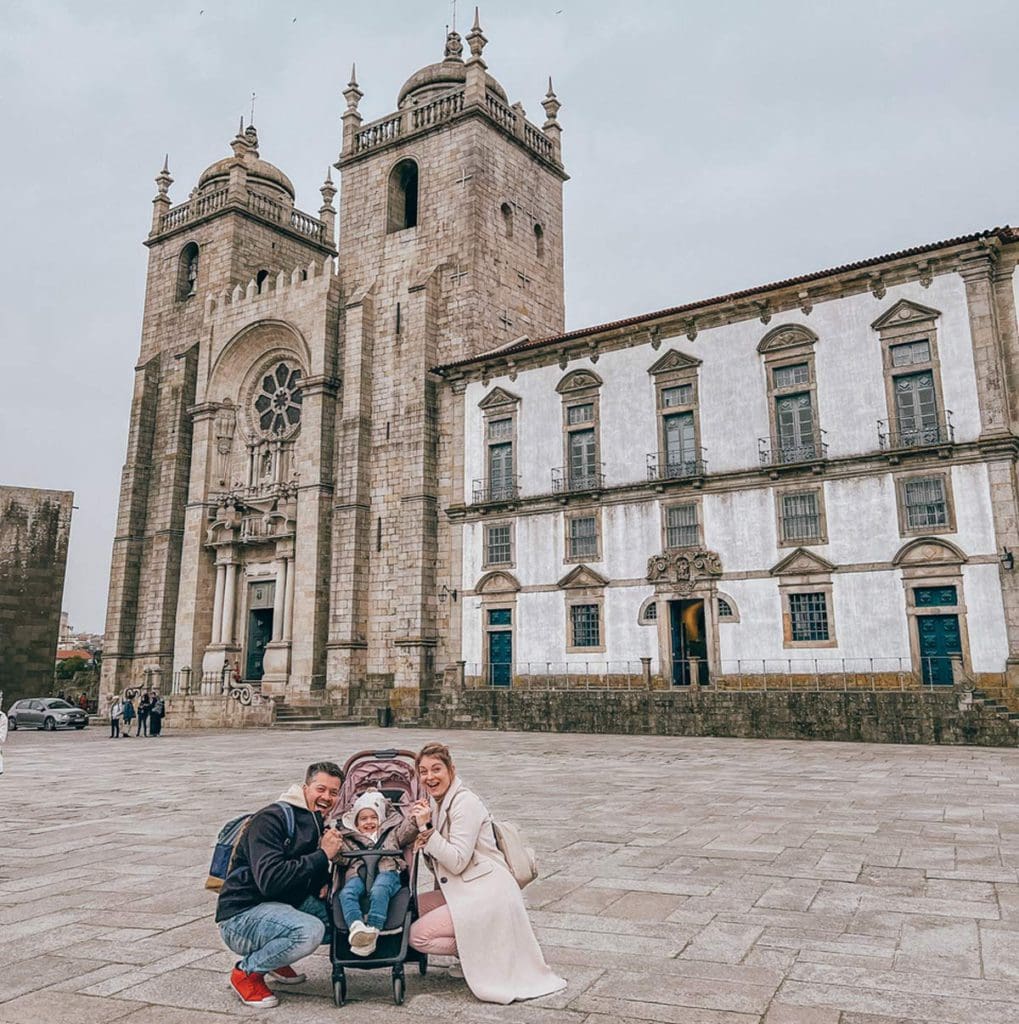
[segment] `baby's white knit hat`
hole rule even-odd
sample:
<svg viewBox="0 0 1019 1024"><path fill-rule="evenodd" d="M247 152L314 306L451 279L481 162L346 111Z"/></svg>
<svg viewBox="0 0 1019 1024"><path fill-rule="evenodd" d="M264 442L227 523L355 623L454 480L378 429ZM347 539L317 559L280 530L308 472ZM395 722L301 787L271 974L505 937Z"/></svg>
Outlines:
<svg viewBox="0 0 1019 1024"><path fill-rule="evenodd" d="M368 790L357 798L351 810L342 816L342 824L349 829L355 829L358 814L365 809L371 809L375 811L380 825L386 819L386 798L382 793L376 790Z"/></svg>

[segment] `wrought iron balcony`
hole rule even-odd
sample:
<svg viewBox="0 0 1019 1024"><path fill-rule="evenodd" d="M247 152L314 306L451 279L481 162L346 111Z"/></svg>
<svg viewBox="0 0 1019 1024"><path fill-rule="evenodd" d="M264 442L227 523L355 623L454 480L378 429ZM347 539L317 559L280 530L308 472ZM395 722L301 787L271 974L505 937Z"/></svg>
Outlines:
<svg viewBox="0 0 1019 1024"><path fill-rule="evenodd" d="M492 502L508 502L517 500L519 496L518 477L505 479L493 481L480 479L474 480L472 490L472 504L482 504Z"/></svg>
<svg viewBox="0 0 1019 1024"><path fill-rule="evenodd" d="M579 469L568 467L558 467L551 470L553 493L574 493L596 491L604 488L604 476L602 464L598 464L597 468L587 469Z"/></svg>
<svg viewBox="0 0 1019 1024"><path fill-rule="evenodd" d="M954 427L951 421L952 415L951 411L946 410L944 423L927 426L916 427L906 430L890 430L890 421L878 421L878 430L879 446L882 451L894 451L930 447L941 447L954 444Z"/></svg>
<svg viewBox="0 0 1019 1024"><path fill-rule="evenodd" d="M657 453L648 453L646 458L648 481L680 480L703 477L706 473L707 462L704 458L704 449L696 448L694 458L686 458L666 455L661 456Z"/></svg>
<svg viewBox="0 0 1019 1024"><path fill-rule="evenodd" d="M782 444L774 445L770 438L758 438L760 465L765 468L790 465L818 463L827 459L828 445L823 440L802 444ZM822 437L826 433L821 431Z"/></svg>

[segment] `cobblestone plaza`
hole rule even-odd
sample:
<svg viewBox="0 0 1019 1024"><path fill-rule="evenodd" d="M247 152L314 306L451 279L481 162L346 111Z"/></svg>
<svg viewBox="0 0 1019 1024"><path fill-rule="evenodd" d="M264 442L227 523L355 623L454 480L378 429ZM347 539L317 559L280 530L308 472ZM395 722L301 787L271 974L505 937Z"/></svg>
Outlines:
<svg viewBox="0 0 1019 1024"><path fill-rule="evenodd" d="M1019 1018L1019 760L1013 750L770 741L465 732L447 735L463 775L497 814L519 822L540 853L541 879L526 890L533 920L549 961L570 982L563 994L506 1007L481 1004L443 969L409 973L406 1006L392 1006L388 972L350 972L350 1003L333 1007L326 951L306 962L310 979L263 1016L276 1024L422 1020L575 1024L654 1021L678 1024L905 1024L923 1021L1010 1024ZM233 957L223 949L212 921L214 898L202 888L213 838L222 820L270 801L315 758L343 759L359 749L395 744L415 747L438 734L406 730L171 732L158 741L111 742L101 726L82 733L12 733L0 809L0 1018L4 1024L221 1024L253 1014L237 1002L226 983Z"/></svg>

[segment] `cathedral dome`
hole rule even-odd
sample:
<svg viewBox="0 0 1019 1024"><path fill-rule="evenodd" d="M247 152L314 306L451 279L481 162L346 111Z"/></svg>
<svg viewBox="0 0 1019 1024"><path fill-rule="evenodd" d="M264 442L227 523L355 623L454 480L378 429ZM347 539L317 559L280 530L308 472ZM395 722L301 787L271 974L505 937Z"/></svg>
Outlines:
<svg viewBox="0 0 1019 1024"><path fill-rule="evenodd" d="M248 180L252 183L267 186L274 191L281 191L287 194L292 201L295 197L295 189L287 175L275 165L259 158L257 147L257 136L253 127L249 126L244 133L238 133L238 140L243 140L244 146L241 150L246 166ZM207 186L224 187L229 179L230 168L237 158L237 154L215 162L203 171L198 182L198 190L204 190Z"/></svg>
<svg viewBox="0 0 1019 1024"><path fill-rule="evenodd" d="M398 107L403 108L406 103L414 105L429 101L466 83L466 66L461 57L463 47L460 36L454 31L447 35L445 57L441 62L425 66L413 74L403 85L398 96ZM486 89L504 103L509 103L505 91L495 78L486 73Z"/></svg>

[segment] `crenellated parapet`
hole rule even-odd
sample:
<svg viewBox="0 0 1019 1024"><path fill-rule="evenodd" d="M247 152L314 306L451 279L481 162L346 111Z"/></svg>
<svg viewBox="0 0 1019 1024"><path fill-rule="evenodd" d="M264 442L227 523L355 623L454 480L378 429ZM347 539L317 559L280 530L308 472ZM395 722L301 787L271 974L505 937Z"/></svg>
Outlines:
<svg viewBox="0 0 1019 1024"><path fill-rule="evenodd" d="M321 260L313 260L306 265L296 266L289 272L281 271L275 276L266 277L260 286L254 277L244 285L238 283L230 290L206 296L204 307L204 320L207 325L228 320L257 317L271 309L273 317L285 312L291 303L299 302L303 305L311 295L322 295L339 282L338 267L335 258L329 256Z"/></svg>

